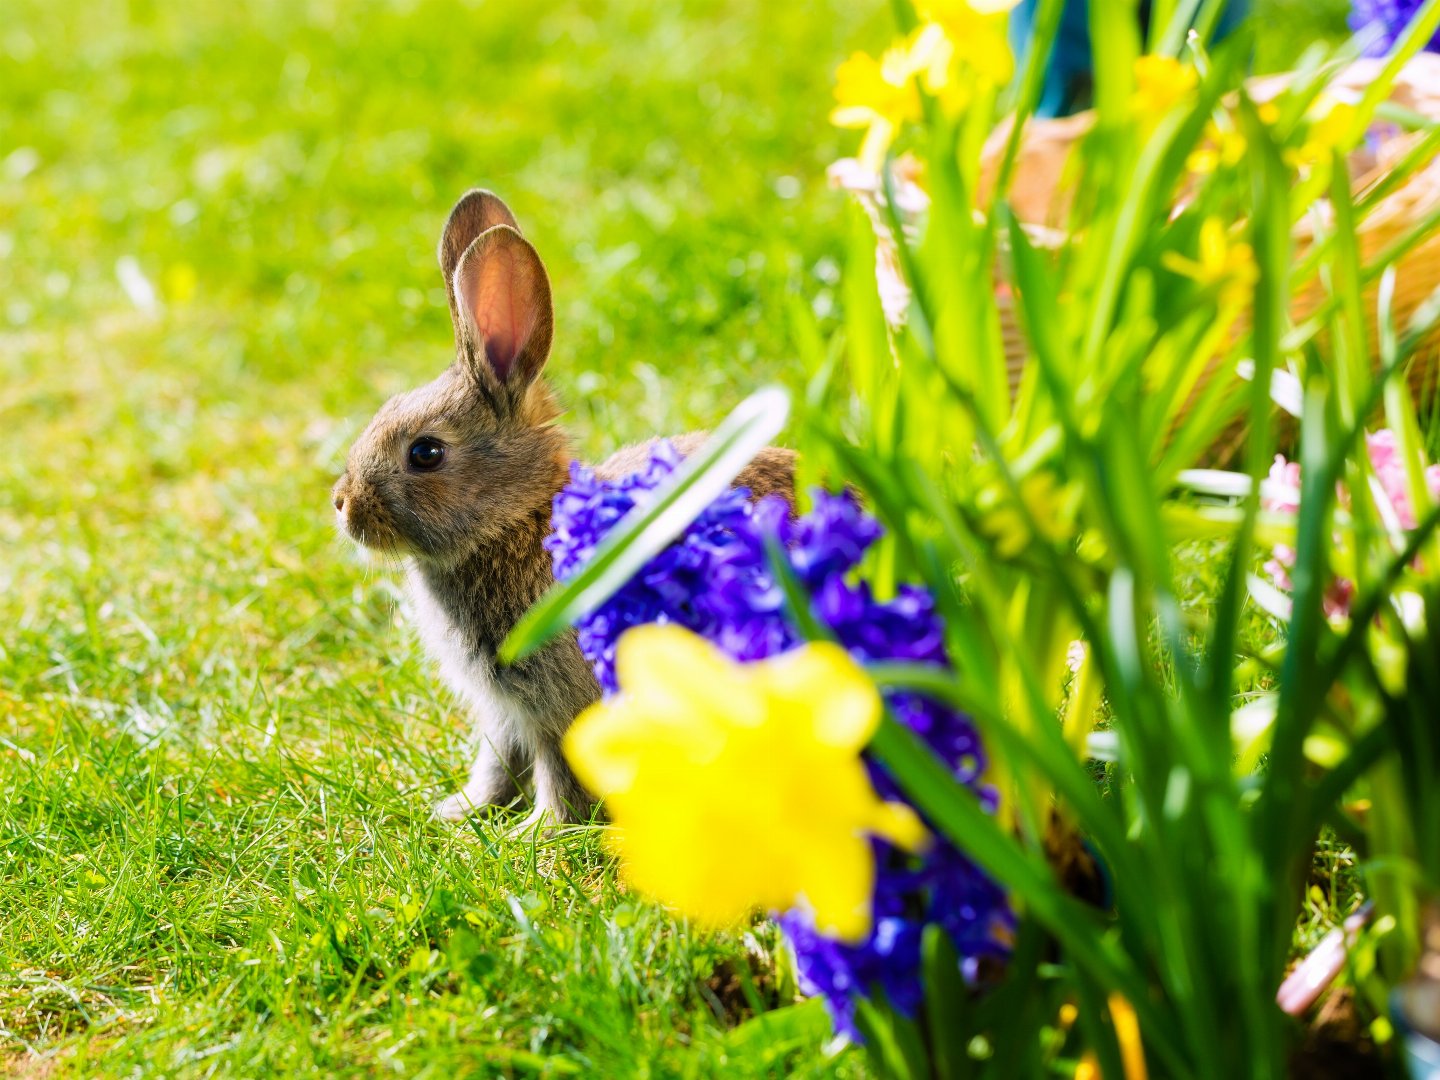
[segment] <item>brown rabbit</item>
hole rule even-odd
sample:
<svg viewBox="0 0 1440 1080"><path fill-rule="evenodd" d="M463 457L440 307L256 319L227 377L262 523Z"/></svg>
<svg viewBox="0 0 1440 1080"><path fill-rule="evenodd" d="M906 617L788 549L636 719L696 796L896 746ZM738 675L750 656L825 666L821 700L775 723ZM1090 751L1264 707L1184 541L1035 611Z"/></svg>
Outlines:
<svg viewBox="0 0 1440 1080"><path fill-rule="evenodd" d="M474 190L457 202L446 223L438 251L454 324L456 360L433 382L387 401L355 443L332 495L341 530L378 553L400 557L420 637L448 683L474 716L481 746L465 787L436 806L438 816L457 821L476 807L509 803L518 793L517 782L530 776L535 789L533 822L547 812L563 822L586 818L593 804L563 759L559 744L572 719L599 696L598 685L571 632L512 667L496 664L496 650L516 622L552 583L551 557L541 545L550 529L552 500L567 481L572 451L558 420L561 409L541 376L552 342L553 311L547 271L504 203L490 192ZM777 493L792 499L794 452L770 448L736 479L757 497ZM643 465L646 448L632 446L596 469L601 476L619 477ZM683 455L701 444L704 435L686 435L673 440Z"/></svg>

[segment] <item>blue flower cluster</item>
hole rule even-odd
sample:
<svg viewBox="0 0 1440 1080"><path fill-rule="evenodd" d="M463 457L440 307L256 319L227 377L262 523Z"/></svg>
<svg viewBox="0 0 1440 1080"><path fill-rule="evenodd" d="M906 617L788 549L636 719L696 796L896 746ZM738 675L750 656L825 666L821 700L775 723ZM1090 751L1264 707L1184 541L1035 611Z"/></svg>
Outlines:
<svg viewBox="0 0 1440 1080"><path fill-rule="evenodd" d="M1382 56L1388 53L1423 5L1425 0L1353 0L1349 21L1351 29L1357 33L1368 31L1378 35L1366 48L1367 55ZM1432 51L1440 50L1440 33L1437 33L1425 47Z"/></svg>
<svg viewBox="0 0 1440 1080"><path fill-rule="evenodd" d="M877 601L866 582L849 580L867 549L881 535L881 527L848 495L817 494L813 511L795 520L778 497L751 502L745 489L734 489L713 502L678 539L578 626L579 642L606 694L615 692L614 652L623 631L646 622L673 622L693 630L741 661L763 659L797 645L801 639L786 615L782 593L769 568L765 538L780 539L794 573L811 595L813 613L860 662L894 659L947 666L942 629L928 591L903 586L892 600ZM921 1001L921 935L925 924L940 924L967 965L1004 951L1000 938L1012 919L1002 891L951 845L938 839L919 859L876 839L877 873L871 936L856 946L818 935L802 911L782 913L780 924L795 949L800 986L806 993L823 995L839 1030L855 1038L854 999L879 986L893 1007L912 1016ZM590 559L598 543L631 509L643 504L681 461L677 451L664 441L656 444L644 469L617 481L604 481L578 463L572 466L570 484L555 498L549 548L557 578L566 580ZM982 791L983 749L968 717L922 696L895 692L887 698L894 715L924 739L962 782ZM884 769L872 762L869 769L878 791L888 799L904 798Z"/></svg>

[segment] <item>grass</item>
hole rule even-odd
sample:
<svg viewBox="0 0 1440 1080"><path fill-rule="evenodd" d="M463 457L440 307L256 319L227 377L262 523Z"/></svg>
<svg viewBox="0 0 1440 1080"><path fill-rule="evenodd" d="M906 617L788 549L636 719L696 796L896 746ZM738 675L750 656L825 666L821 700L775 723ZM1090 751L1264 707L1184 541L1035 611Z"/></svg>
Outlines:
<svg viewBox="0 0 1440 1080"><path fill-rule="evenodd" d="M854 1055L827 1056L818 1037L746 1047L728 1032L753 1006L777 1002L774 930L704 936L624 894L592 835L535 845L432 822L428 805L463 776L465 726L397 617L396 585L335 538L327 494L349 441L386 395L429 378L448 362L450 331L433 246L450 203L476 183L504 193L551 266L560 324L551 369L581 450L590 456L657 432L710 425L755 384L789 371L785 299L796 292L824 307L836 268L841 200L823 192L823 167L842 147L825 120L830 68L859 26L855 15L814 7L614 4L598 20L563 5L61 5L26 2L0 32L6 137L0 159L0 623L0 1071L63 1075L330 1073L616 1075L846 1075L860 1068ZM154 310L136 308L116 272L128 258L159 295Z"/></svg>
<svg viewBox="0 0 1440 1080"><path fill-rule="evenodd" d="M591 833L538 843L503 839L491 823L456 829L430 820L429 804L463 775L465 726L402 625L393 578L365 566L333 533L327 492L351 438L386 395L429 378L448 361L449 328L433 251L442 218L459 192L478 183L505 194L551 267L559 327L551 371L587 457L650 434L709 425L760 382L796 379L786 321L790 298L803 297L831 329L843 204L823 190L823 166L853 142L825 124L831 68L853 43L875 47L889 31L883 6L614 2L593 18L572 6L414 3L64 4L25 0L0 29L0 256L0 851L0 1071L56 1076L317 1074L674 1076L859 1075L859 1056L828 1051L813 1025L754 1034L737 1020L793 995L772 928L702 935L623 892ZM1291 28L1296 5L1274 9Z"/></svg>

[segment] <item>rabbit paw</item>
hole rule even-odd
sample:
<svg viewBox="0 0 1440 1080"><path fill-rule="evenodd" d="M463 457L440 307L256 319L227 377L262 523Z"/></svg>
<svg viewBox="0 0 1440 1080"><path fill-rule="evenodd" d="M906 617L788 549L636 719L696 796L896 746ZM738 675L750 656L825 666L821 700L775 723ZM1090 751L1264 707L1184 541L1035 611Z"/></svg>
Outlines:
<svg viewBox="0 0 1440 1080"><path fill-rule="evenodd" d="M466 791L463 789L433 804L433 814L436 819L448 822L456 822L463 821L478 808L471 800Z"/></svg>
<svg viewBox="0 0 1440 1080"><path fill-rule="evenodd" d="M480 810L500 804L489 785L477 785L472 783L434 804L433 813L437 819L449 822L461 822Z"/></svg>

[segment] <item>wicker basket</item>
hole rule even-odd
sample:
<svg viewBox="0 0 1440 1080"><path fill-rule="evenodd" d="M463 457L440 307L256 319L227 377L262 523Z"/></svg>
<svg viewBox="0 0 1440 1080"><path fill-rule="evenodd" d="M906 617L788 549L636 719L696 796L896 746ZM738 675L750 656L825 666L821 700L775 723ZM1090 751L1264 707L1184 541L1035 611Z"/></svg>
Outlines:
<svg viewBox="0 0 1440 1080"><path fill-rule="evenodd" d="M1008 199L1017 216L1029 225L1047 227L1065 220L1067 189L1059 183L1071 153L1094 122L1090 113L1055 120L1032 120L1027 124ZM1405 182L1382 198L1359 226L1360 259L1367 264L1422 221L1440 212L1440 160L1439 156L1415 171ZM1433 229L1397 262L1393 306L1395 326L1405 328L1417 308L1440 284L1440 229ZM1378 185L1422 136L1408 133L1380 131L1350 157L1352 188L1358 198ZM1390 96L1393 103L1440 123L1440 55L1420 54L1403 69ZM1409 369L1410 386L1422 406L1430 407L1437 393L1437 360L1440 356L1440 334L1437 330L1420 347ZM999 296L1006 358L1012 393L1016 390L1029 351L1006 287ZM1342 98L1360 91L1377 77L1381 61L1364 60L1346 67L1331 84L1331 92ZM1309 318L1325 296L1318 277L1296 294L1291 318L1298 324ZM1327 222L1306 217L1293 232L1297 260L1303 257ZM1221 438L1208 456L1214 463L1231 458L1243 439L1243 427L1235 426ZM992 183L1008 129L996 131L987 149L982 183ZM1282 90L1286 75L1253 80L1248 89L1261 102ZM1376 340L1377 285L1369 286L1363 299L1372 344Z"/></svg>

